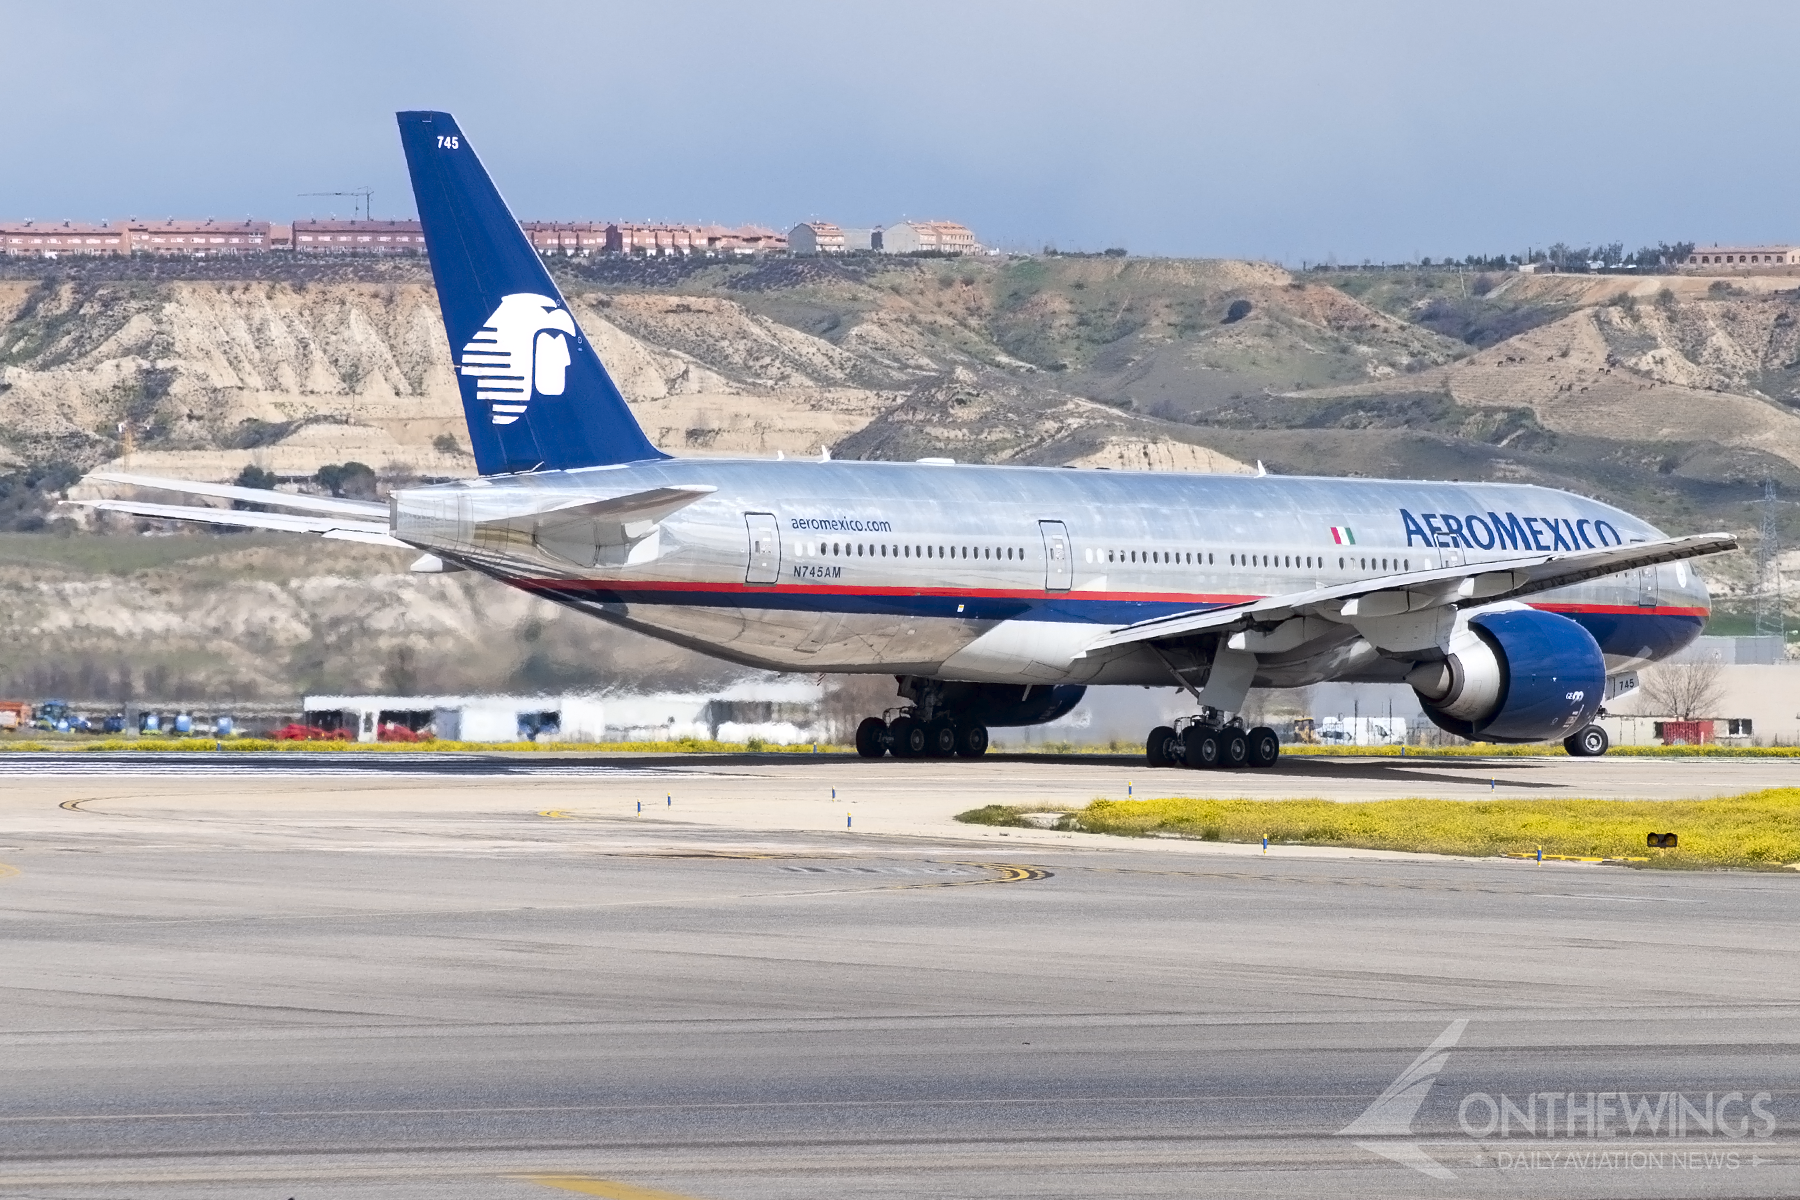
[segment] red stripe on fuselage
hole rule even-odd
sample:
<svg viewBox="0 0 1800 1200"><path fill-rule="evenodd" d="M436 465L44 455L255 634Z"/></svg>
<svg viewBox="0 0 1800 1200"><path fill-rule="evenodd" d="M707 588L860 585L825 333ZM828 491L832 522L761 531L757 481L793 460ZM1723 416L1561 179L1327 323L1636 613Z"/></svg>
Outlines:
<svg viewBox="0 0 1800 1200"><path fill-rule="evenodd" d="M1561 614L1572 613L1603 614L1645 614L1667 616L1691 616L1705 619L1709 614L1709 608L1696 607L1588 604L1547 603L1529 605L1539 610Z"/></svg>
<svg viewBox="0 0 1800 1200"><path fill-rule="evenodd" d="M535 590L662 591L746 595L782 594L907 597L911 596L964 597L990 599L1067 599L1225 605L1251 602L1263 597L1251 595L1070 591L924 587L897 589L892 587L796 584L784 580L781 584L753 585L740 583L524 579L511 581L518 587Z"/></svg>
<svg viewBox="0 0 1800 1200"><path fill-rule="evenodd" d="M874 586L795 584L784 580L781 584L757 585L729 582L520 579L512 582L529 590L565 591L576 590L630 592L637 591L732 595L797 594L819 596L879 596L900 599L911 596L957 597L1031 600L1060 599L1127 602L1188 603L1220 606L1248 603L1267 598L1259 595L1174 593L1076 590L1052 592L1040 590L928 587L902 589ZM1702 607L1619 605L1583 603L1545 603L1529 605L1539 610L1557 613L1624 614L1707 617L1710 610Z"/></svg>

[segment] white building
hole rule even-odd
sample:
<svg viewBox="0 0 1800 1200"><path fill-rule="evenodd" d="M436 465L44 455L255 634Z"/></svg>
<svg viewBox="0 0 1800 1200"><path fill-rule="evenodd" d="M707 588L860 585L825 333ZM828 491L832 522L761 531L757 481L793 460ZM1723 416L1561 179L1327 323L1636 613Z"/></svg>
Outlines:
<svg viewBox="0 0 1800 1200"><path fill-rule="evenodd" d="M845 246L844 232L833 223L813 221L796 225L789 231L787 241L790 252L797 255L835 254L844 252Z"/></svg>
<svg viewBox="0 0 1800 1200"><path fill-rule="evenodd" d="M972 254L978 252L979 247L972 232L960 223L945 221L903 221L882 229L882 250L891 254L906 254L932 252L951 254Z"/></svg>
<svg viewBox="0 0 1800 1200"><path fill-rule="evenodd" d="M397 729L450 741L503 743L521 741L586 743L664 741L688 738L734 742L758 739L771 744L798 744L828 740L821 717L822 687L807 680L748 680L714 692L694 693L534 696L377 696L324 695L304 697L304 724L329 731L346 730L358 741L407 740Z"/></svg>
<svg viewBox="0 0 1800 1200"><path fill-rule="evenodd" d="M358 742L382 741L384 729L396 727L450 741L491 742L541 741L598 742L604 735L604 707L598 697L579 695L553 696L366 696L324 695L304 697L304 724L331 731L350 730Z"/></svg>
<svg viewBox="0 0 1800 1200"><path fill-rule="evenodd" d="M828 740L820 710L823 689L817 684L805 679L786 679L770 681L750 680L714 692L629 695L609 694L606 698L605 742L671 741L686 738L742 743L754 738L773 744L801 744Z"/></svg>

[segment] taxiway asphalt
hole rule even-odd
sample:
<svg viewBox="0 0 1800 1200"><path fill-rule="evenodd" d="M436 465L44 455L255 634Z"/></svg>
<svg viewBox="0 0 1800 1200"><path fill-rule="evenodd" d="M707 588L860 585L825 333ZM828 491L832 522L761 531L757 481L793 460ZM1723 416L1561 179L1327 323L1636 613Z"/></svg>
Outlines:
<svg viewBox="0 0 1800 1200"><path fill-rule="evenodd" d="M639 1200L627 1187L719 1200L951 1196L1781 1196L1800 1189L1800 973L1791 948L1800 884L1791 874L1685 873L1175 844L954 826L947 815L980 802L1077 803L1104 794L1169 794L1165 780L1232 779L1231 794L1336 795L1499 794L1702 795L1767 786L1777 772L1619 760L1429 760L1403 770L1351 759L1259 776L1207 776L1038 757L970 764L641 759L568 762L572 773L523 773L477 762L445 775L336 757L225 776L192 759L170 774L142 761L82 774L7 772L0 793L0 1193L44 1197L549 1197L558 1187ZM1626 1131L1622 1103L1711 1106L1715 1116ZM1535 1126L1470 1136L1502 1098L1536 1108Z"/></svg>

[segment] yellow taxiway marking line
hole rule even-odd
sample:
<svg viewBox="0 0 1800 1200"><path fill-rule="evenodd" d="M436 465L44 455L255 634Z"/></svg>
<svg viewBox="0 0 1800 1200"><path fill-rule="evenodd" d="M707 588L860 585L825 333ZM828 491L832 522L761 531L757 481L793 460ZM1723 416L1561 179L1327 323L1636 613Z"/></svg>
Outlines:
<svg viewBox="0 0 1800 1200"><path fill-rule="evenodd" d="M8 864L0 863L0 879L16 876L22 873L20 868L15 867Z"/></svg>
<svg viewBox="0 0 1800 1200"><path fill-rule="evenodd" d="M567 1176L535 1175L518 1177L547 1187L566 1191L609 1198L609 1200L695 1200L695 1198L663 1191L643 1188L622 1182Z"/></svg>

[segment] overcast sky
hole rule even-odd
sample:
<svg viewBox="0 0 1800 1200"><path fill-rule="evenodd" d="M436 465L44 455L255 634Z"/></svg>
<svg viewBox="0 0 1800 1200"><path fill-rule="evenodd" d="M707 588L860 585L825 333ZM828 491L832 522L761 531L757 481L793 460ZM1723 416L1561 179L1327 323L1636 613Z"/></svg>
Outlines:
<svg viewBox="0 0 1800 1200"><path fill-rule="evenodd" d="M1551 242L1780 241L1799 237L1792 128L1800 107L1800 6L1771 3L1386 3L937 0L600 3L346 2L125 4L0 0L8 66L0 75L0 217L347 216L353 201L301 198L298 193L373 186L376 217L414 214L392 112L403 107L452 110L521 219L662 219L789 225L812 216L860 226L913 216L963 219L985 243L1011 248L1127 246L1133 253L1355 261L1519 251Z"/></svg>

